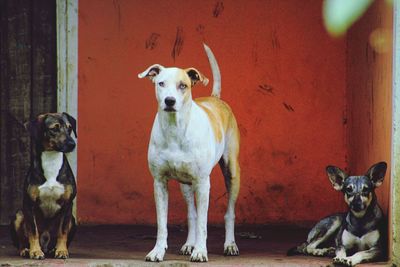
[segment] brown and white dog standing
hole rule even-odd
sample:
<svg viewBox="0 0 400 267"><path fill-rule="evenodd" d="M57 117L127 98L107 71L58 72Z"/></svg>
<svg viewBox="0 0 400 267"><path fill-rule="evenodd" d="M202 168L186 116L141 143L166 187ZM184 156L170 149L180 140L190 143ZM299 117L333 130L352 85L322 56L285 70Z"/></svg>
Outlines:
<svg viewBox="0 0 400 267"><path fill-rule="evenodd" d="M35 119L25 124L32 137L33 151L31 166L26 178L24 187L23 208L17 212L11 223L11 232L14 244L17 248L21 256L33 259L44 259L45 255L63 259L68 258L69 254L67 248L73 237L75 230L75 220L72 214L73 199L76 195L76 185L74 176L65 154L74 150L76 145L71 135L73 131L76 137L76 120L66 113L49 113L40 115Z"/></svg>
<svg viewBox="0 0 400 267"><path fill-rule="evenodd" d="M238 255L239 251L234 236L235 203L238 195L240 184L240 169L238 160L239 150L239 132L236 120L230 108L224 101L220 100L220 72L215 58L208 46L204 45L213 72L214 80L212 96L192 100L191 88L197 83L202 82L205 86L209 80L194 68L181 69L172 67L167 68L157 64L151 66L143 72L139 74L139 78L149 77L155 85L158 110L152 129L148 153L148 161L150 170L154 178L154 194L156 205L158 232L155 248L146 256L146 261L162 261L167 248L167 227L168 195L167 184L170 179L174 179L180 182L182 193L187 203L188 215L188 235L186 243L181 247L181 254L191 255L191 261L208 261L206 242L207 236L207 218L209 202L210 180L210 174L214 166L219 163L223 173L229 197L225 221L226 233L224 247L224 255Z"/></svg>

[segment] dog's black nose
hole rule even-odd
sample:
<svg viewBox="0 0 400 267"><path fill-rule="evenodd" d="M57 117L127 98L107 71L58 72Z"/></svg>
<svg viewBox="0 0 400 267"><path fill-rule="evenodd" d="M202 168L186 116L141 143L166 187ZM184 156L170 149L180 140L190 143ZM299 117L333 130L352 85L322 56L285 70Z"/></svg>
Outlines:
<svg viewBox="0 0 400 267"><path fill-rule="evenodd" d="M164 103L165 101L165 103L167 107L171 107L174 106L175 102L176 104L176 99L173 97L166 97Z"/></svg>
<svg viewBox="0 0 400 267"><path fill-rule="evenodd" d="M73 149L74 151L74 149L76 145L75 141L73 139L69 139L69 141L68 139L64 147L65 152L71 152Z"/></svg>

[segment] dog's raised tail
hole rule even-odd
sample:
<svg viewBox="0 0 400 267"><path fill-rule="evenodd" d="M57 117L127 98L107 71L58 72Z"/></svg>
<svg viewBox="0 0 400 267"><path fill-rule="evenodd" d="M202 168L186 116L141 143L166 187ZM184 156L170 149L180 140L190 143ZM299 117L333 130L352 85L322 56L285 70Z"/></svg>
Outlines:
<svg viewBox="0 0 400 267"><path fill-rule="evenodd" d="M205 44L203 43L205 51L209 60L211 66L213 77L213 81L212 96L220 98L221 90L221 77L219 67L215 57L213 53L209 47Z"/></svg>

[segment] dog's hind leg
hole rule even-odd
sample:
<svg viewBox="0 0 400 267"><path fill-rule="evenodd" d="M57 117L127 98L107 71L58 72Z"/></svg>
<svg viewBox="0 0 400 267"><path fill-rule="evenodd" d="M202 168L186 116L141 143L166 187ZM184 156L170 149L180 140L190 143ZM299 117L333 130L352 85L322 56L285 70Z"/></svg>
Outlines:
<svg viewBox="0 0 400 267"><path fill-rule="evenodd" d="M332 239L332 238L337 232L342 224L343 218L342 214L337 214L325 218L318 222L311 230L308 235L307 241L300 245L294 248L290 249L287 253L289 255L301 254L317 256L329 256L333 257L335 254L335 247L325 247L321 248L320 246Z"/></svg>
<svg viewBox="0 0 400 267"><path fill-rule="evenodd" d="M239 135L237 129L231 131L229 138L226 143L225 151L222 157L219 162L225 181L225 183L228 193L228 202L227 209L226 213L224 217L225 221L225 231L224 254L228 256L234 256L239 255L239 250L236 244L235 239L234 233L235 213L235 205L238 195L240 187L240 168L238 160L239 150Z"/></svg>
<svg viewBox="0 0 400 267"><path fill-rule="evenodd" d="M20 209L11 220L10 228L12 240L14 245L18 250L20 256L25 257L29 257L29 245L27 236L24 229L24 217L23 213Z"/></svg>
<svg viewBox="0 0 400 267"><path fill-rule="evenodd" d="M191 255L192 251L193 251L196 240L196 226L197 214L195 204L194 193L191 186L186 184L180 184L180 188L187 205L187 209L188 229L188 234L187 239L184 245L181 247L180 252L183 255Z"/></svg>

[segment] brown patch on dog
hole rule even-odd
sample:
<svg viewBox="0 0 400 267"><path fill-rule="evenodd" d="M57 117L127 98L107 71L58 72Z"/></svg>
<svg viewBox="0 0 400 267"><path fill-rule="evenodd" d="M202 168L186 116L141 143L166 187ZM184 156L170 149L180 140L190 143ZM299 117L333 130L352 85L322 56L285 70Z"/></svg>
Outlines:
<svg viewBox="0 0 400 267"><path fill-rule="evenodd" d="M39 235L36 227L35 227L36 229L34 229L35 233L31 233L31 232L28 233L29 245L29 254L31 259L42 259L44 256L44 254L40 246ZM36 223L34 224L36 225Z"/></svg>
<svg viewBox="0 0 400 267"><path fill-rule="evenodd" d="M64 189L64 193L61 197L62 200L67 201L70 199L73 192L73 188L72 185L65 185Z"/></svg>
<svg viewBox="0 0 400 267"><path fill-rule="evenodd" d="M15 229L18 233L19 229L20 231L21 225L24 219L24 215L23 215L22 211L18 211L15 216L14 224L15 228Z"/></svg>
<svg viewBox="0 0 400 267"><path fill-rule="evenodd" d="M36 202L37 198L38 200L39 194L39 190L37 185L29 185L27 191L28 194L32 200L32 201Z"/></svg>
<svg viewBox="0 0 400 267"><path fill-rule="evenodd" d="M206 113L208 116L215 135L216 141L221 142L223 134L227 132L228 128L232 125L231 121L235 119L230 108L226 103L218 98L214 97L201 97L203 98L198 98L194 100Z"/></svg>
<svg viewBox="0 0 400 267"><path fill-rule="evenodd" d="M65 232L62 230L63 227L61 222L58 230L57 241L56 245L55 258L58 258L65 259L69 257L69 254L67 246L68 239L68 235L72 227L71 221L69 221L68 226Z"/></svg>

